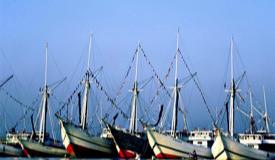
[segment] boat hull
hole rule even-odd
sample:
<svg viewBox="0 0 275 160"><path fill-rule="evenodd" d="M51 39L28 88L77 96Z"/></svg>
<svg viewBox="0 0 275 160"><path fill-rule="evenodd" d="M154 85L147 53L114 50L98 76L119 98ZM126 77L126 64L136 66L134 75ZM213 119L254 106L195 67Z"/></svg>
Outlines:
<svg viewBox="0 0 275 160"><path fill-rule="evenodd" d="M61 120L60 119L61 127L61 133L63 144L64 145L66 149L68 154L72 157L95 158L98 157L104 158L115 157L118 155L115 151L115 146L112 139L108 138L103 138L89 135L87 132L78 127L73 125L74 124L67 123Z"/></svg>
<svg viewBox="0 0 275 160"><path fill-rule="evenodd" d="M30 157L64 157L66 156L66 152L65 148L61 148L60 146L50 145L43 144L36 141L20 140L20 144L22 149L25 156Z"/></svg>
<svg viewBox="0 0 275 160"><path fill-rule="evenodd" d="M147 130L147 137L150 145L154 153L157 158L163 158L167 159L178 158L196 158L194 157L205 159L213 159L212 153L210 148L206 148L188 143L179 139L174 138L169 135L165 135L157 132L149 128Z"/></svg>
<svg viewBox="0 0 275 160"><path fill-rule="evenodd" d="M24 157L24 155L23 150L19 147L14 146L12 145L4 144L0 144L0 156L3 157Z"/></svg>
<svg viewBox="0 0 275 160"><path fill-rule="evenodd" d="M118 154L120 158L128 158L126 159L134 158L138 156L142 158L151 158L153 154L153 153L147 139L146 135L139 137L133 134L115 128L108 124L108 128L109 128L112 134L116 147Z"/></svg>
<svg viewBox="0 0 275 160"><path fill-rule="evenodd" d="M238 160L241 159L259 159L257 160L271 159L275 158L273 153L271 153L259 150L252 148L249 147L237 142L226 136L221 134L222 133L218 132L216 138L212 147L211 150L214 158L219 160L234 159Z"/></svg>

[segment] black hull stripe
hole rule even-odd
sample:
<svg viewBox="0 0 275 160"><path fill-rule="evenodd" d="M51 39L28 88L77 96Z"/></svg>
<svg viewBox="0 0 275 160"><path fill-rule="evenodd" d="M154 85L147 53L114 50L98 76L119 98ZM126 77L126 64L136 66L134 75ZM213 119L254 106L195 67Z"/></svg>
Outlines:
<svg viewBox="0 0 275 160"><path fill-rule="evenodd" d="M117 130L113 128L109 128L111 129L112 136L113 134L113 139L116 145L121 149L125 150L130 150L143 156L149 153L151 149L151 148L148 142L148 140L145 140L140 137L138 137L135 135L131 135L130 133L126 133L122 131ZM136 144L137 145L132 145L132 143Z"/></svg>
<svg viewBox="0 0 275 160"><path fill-rule="evenodd" d="M252 159L256 160L258 159L254 157L250 157L245 155L239 154L241 153L234 152L224 148L216 157L213 158L216 159L224 152L229 152L229 153L237 155L246 159ZM268 158L267 156L266 158Z"/></svg>
<svg viewBox="0 0 275 160"><path fill-rule="evenodd" d="M154 150L155 147L160 146L165 148L170 149L174 151L182 153L187 155L191 155L194 153L191 153L184 151L173 148L169 146L163 145L156 142L155 142L152 148ZM201 158L212 159L213 159L213 157L209 157L201 155L200 156L197 152L197 156Z"/></svg>
<svg viewBox="0 0 275 160"><path fill-rule="evenodd" d="M216 159L226 150L223 149L218 155L213 158Z"/></svg>

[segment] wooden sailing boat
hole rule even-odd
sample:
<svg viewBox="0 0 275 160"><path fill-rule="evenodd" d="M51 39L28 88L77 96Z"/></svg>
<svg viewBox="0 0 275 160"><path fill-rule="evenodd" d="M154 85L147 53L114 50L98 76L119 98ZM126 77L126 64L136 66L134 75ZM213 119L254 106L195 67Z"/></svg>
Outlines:
<svg viewBox="0 0 275 160"><path fill-rule="evenodd" d="M137 109L138 105L137 101L138 101L139 90L138 85L138 64L139 54L141 46L139 42L136 54L136 65L135 76L134 85L132 91L133 96L132 97L131 113L129 129L128 131L111 125L106 122L108 128L111 132L115 143L118 154L120 158L125 158L127 159L139 157L146 158L150 158L153 154L151 149L147 140L146 134L143 132L138 132L137 128L138 118Z"/></svg>
<svg viewBox="0 0 275 160"><path fill-rule="evenodd" d="M171 128L171 134L160 133L155 130L151 128L147 128L147 135L149 143L154 153L157 158L163 158L167 159L174 158L190 158L194 157L206 159L213 159L212 154L210 148L207 148L191 144L183 140L178 137L179 133L177 131L178 120L179 100L179 96L180 88L178 80L178 63L179 45L178 47L179 31L177 34L177 43L176 60L174 89L173 90L174 95L173 112L173 116Z"/></svg>
<svg viewBox="0 0 275 160"><path fill-rule="evenodd" d="M15 139L11 139L10 133L7 133L5 138L0 142L0 156L3 157L23 157L24 155L22 150L20 146L19 145L17 135ZM12 75L8 77L4 82L0 84L0 88L4 86L9 80L13 78L13 75ZM28 135L29 137L29 134Z"/></svg>
<svg viewBox="0 0 275 160"><path fill-rule="evenodd" d="M88 157L86 158L93 157L116 157L116 153L114 149L115 146L111 138L107 133L105 136L96 136L89 134L87 128L88 124L87 119L90 89L90 82L92 75L90 67L91 45L92 35L90 35L89 46L89 50L87 70L85 75L83 103L82 104L80 119L80 124L76 125L69 121L64 119L57 115L59 119L61 127L61 134L63 142L68 154L72 157Z"/></svg>
<svg viewBox="0 0 275 160"><path fill-rule="evenodd" d="M19 147L14 147L14 146L2 143L0 145L0 157L24 157L24 155L22 149L18 148Z"/></svg>
<svg viewBox="0 0 275 160"><path fill-rule="evenodd" d="M270 132L269 121L270 120L267 111L267 106L266 101L265 90L263 86L264 107L265 110L264 113L260 112L252 103L252 96L250 91L250 102L251 108L250 115L248 115L246 116L250 118L250 132L248 133L239 133L238 136L239 142L253 148L271 152L275 152L275 134ZM258 131L255 125L255 121L253 117L253 112L254 108L259 115L260 113L260 115L264 122L264 127Z"/></svg>
<svg viewBox="0 0 275 160"><path fill-rule="evenodd" d="M8 132L3 140L1 140L0 147L0 156L3 157L25 157L26 155L24 154L22 149L20 145L20 140L29 140L31 136L31 132L24 132L26 131L20 132L15 132L15 129L12 129L12 130Z"/></svg>
<svg viewBox="0 0 275 160"><path fill-rule="evenodd" d="M269 159L274 158L275 155L271 153L251 148L238 142L234 140L234 117L235 101L235 97L238 90L235 84L234 74L233 57L233 39L231 39L230 51L231 57L231 85L229 90L230 94L230 98L229 119L229 124L228 126L229 130L229 134L230 135L226 136L218 130L217 131L216 137L213 145L211 149L214 158L223 160L226 159L237 159L235 160L244 159Z"/></svg>
<svg viewBox="0 0 275 160"><path fill-rule="evenodd" d="M40 109L40 114L41 112L40 119L39 132L37 133L36 134L35 129L33 133L32 132L32 136L29 140L25 140L21 139L20 144L25 155L29 157L63 157L66 155L66 151L64 147L61 145L57 143L55 143L55 140L51 139L47 133L46 127L46 123L48 110L49 100L48 102L49 96L49 87L47 83L47 63L48 45L46 45L46 50L45 71L45 81L43 90L42 101L42 105Z"/></svg>

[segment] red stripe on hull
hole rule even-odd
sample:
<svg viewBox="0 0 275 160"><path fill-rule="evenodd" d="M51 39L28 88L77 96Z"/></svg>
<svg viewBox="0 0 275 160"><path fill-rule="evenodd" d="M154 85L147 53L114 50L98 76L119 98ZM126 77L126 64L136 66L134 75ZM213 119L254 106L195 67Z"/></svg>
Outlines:
<svg viewBox="0 0 275 160"><path fill-rule="evenodd" d="M69 155L75 157L76 156L72 145L70 144L69 144L66 149Z"/></svg>
<svg viewBox="0 0 275 160"><path fill-rule="evenodd" d="M119 158L128 159L132 159L136 157L136 153L132 151L128 150L119 150L118 154L119 156Z"/></svg>
<svg viewBox="0 0 275 160"><path fill-rule="evenodd" d="M23 152L25 156L30 157L30 155L26 149L23 149Z"/></svg>
<svg viewBox="0 0 275 160"><path fill-rule="evenodd" d="M160 153L156 155L156 158L161 159L179 159L180 157L170 154L169 154Z"/></svg>
<svg viewBox="0 0 275 160"><path fill-rule="evenodd" d="M30 154L28 152L21 143L20 145L21 147L25 156L30 158Z"/></svg>

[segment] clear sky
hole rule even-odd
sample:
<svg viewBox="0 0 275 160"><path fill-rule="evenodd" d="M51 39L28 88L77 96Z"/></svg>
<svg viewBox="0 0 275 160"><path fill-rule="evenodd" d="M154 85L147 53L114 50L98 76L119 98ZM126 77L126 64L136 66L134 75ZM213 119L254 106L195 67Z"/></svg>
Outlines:
<svg viewBox="0 0 275 160"><path fill-rule="evenodd" d="M94 32L92 63L92 68L104 67L104 76L109 78L109 87L117 90L139 40L160 76L163 77L175 52L177 27L180 27L180 47L194 72L198 72L199 78L210 105L216 107L222 105L224 96L223 87L225 79L226 66L228 58L230 38L233 34L238 52L241 56L256 98L262 104L262 85L265 85L269 110L274 114L275 96L275 76L274 72L275 66L275 1L271 0L260 1L242 0L209 0L205 1L193 0L188 1L184 0L172 1L141 0L137 1L85 0L78 1L72 0L44 0L40 1L34 0L0 0L0 41L1 57L0 79L4 79L9 74L14 73L22 88L16 95L28 104L37 95L38 89L43 83L44 58L45 42L49 42L49 81L53 82L65 76L71 76L82 58L81 65L85 68L88 43L88 32ZM209 118L204 107L194 104L189 108L194 126L209 127ZM69 95L69 90L66 95L62 94L61 99ZM203 114L205 118L195 118ZM79 76L75 76L75 80L81 79ZM196 101L202 101L197 97Z"/></svg>

